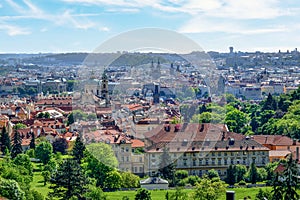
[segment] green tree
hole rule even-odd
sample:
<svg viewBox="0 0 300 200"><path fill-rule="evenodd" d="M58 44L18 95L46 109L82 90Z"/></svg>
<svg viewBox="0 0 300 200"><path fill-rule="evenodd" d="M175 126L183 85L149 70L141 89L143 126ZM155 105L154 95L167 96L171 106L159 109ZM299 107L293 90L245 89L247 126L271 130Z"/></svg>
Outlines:
<svg viewBox="0 0 300 200"><path fill-rule="evenodd" d="M72 150L72 154L76 160L80 163L81 163L81 161L84 157L84 153L86 148L83 142L82 141L81 135L78 135L75 141L75 142L74 146Z"/></svg>
<svg viewBox="0 0 300 200"><path fill-rule="evenodd" d="M36 145L35 144L35 137L34 132L31 132L29 133L31 137L30 144L30 149L35 149Z"/></svg>
<svg viewBox="0 0 300 200"><path fill-rule="evenodd" d="M267 99L263 101L262 102L262 111L269 110L274 110L274 112L277 108L277 103L275 98L269 93Z"/></svg>
<svg viewBox="0 0 300 200"><path fill-rule="evenodd" d="M85 156L83 165L86 172L89 177L92 178L96 179L96 186L98 186L102 188L104 188L104 183L107 176L109 172L110 172L114 169L102 163L87 151L85 151Z"/></svg>
<svg viewBox="0 0 300 200"><path fill-rule="evenodd" d="M273 181L272 186L273 188L271 192L272 192L272 200L282 200L283 198L283 196L284 192L283 187L284 189L282 179L280 177L278 173L276 173L276 174Z"/></svg>
<svg viewBox="0 0 300 200"><path fill-rule="evenodd" d="M78 162L75 160L68 158L63 161L60 165L57 170L52 176L51 181L50 179L51 184L50 189L54 190L49 193L51 197L57 197L61 199L69 199L73 196L75 196L80 199L84 197L83 196L87 189L88 180L84 172Z"/></svg>
<svg viewBox="0 0 300 200"><path fill-rule="evenodd" d="M15 130L27 128L27 126L26 125L21 123L18 123L13 127Z"/></svg>
<svg viewBox="0 0 300 200"><path fill-rule="evenodd" d="M66 154L66 150L68 147L68 143L66 139L64 138L58 138L54 140L52 144L53 149L53 153L55 153L59 152L63 154Z"/></svg>
<svg viewBox="0 0 300 200"><path fill-rule="evenodd" d="M89 186L88 190L85 194L84 196L85 196L87 200L106 200L107 198L106 194L103 192L101 188L94 186Z"/></svg>
<svg viewBox="0 0 300 200"><path fill-rule="evenodd" d="M247 169L245 165L241 165L237 164L239 165L235 165L234 170L235 171L234 174L236 178L236 182L240 182L240 181L244 180L244 177L247 172Z"/></svg>
<svg viewBox="0 0 300 200"><path fill-rule="evenodd" d="M4 179L0 177L0 196L10 199L19 200L25 200L25 195L24 191L20 188L19 184L14 180L10 180Z"/></svg>
<svg viewBox="0 0 300 200"><path fill-rule="evenodd" d="M212 169L208 171L207 175L209 179L218 178L219 178L219 175L217 171L213 169Z"/></svg>
<svg viewBox="0 0 300 200"><path fill-rule="evenodd" d="M49 119L50 117L50 113L49 112L45 112L44 114L44 118Z"/></svg>
<svg viewBox="0 0 300 200"><path fill-rule="evenodd" d="M282 175L284 179L283 183L284 199L294 200L298 200L299 198L299 196L297 192L298 184L298 171L297 162L294 160L293 160L292 156L289 156L286 163L284 163L284 166L285 170L284 170Z"/></svg>
<svg viewBox="0 0 300 200"><path fill-rule="evenodd" d="M253 184L254 184L258 181L259 177L258 171L256 166L254 162L252 162L249 169L249 181Z"/></svg>
<svg viewBox="0 0 300 200"><path fill-rule="evenodd" d="M228 183L230 185L234 185L236 183L235 168L233 165L231 165L227 168L226 177L226 183Z"/></svg>
<svg viewBox="0 0 300 200"><path fill-rule="evenodd" d="M51 144L48 142L42 142L38 144L35 151L36 157L36 158L40 159L43 164L47 164L50 160L52 156L53 149Z"/></svg>
<svg viewBox="0 0 300 200"><path fill-rule="evenodd" d="M148 192L148 190L144 188L140 188L140 190L139 188L135 196L135 200L151 200L152 198L151 199L151 194L149 190Z"/></svg>
<svg viewBox="0 0 300 200"><path fill-rule="evenodd" d="M186 170L177 170L174 174L174 185L177 186L185 186L186 182L186 178L188 178L188 171Z"/></svg>
<svg viewBox="0 0 300 200"><path fill-rule="evenodd" d="M0 136L1 142L1 151L4 156L5 150L6 149L8 149L10 152L11 148L11 141L8 133L7 132L5 127L3 127L1 134L1 138Z"/></svg>
<svg viewBox="0 0 300 200"><path fill-rule="evenodd" d="M14 158L19 154L21 154L23 152L22 145L22 139L18 131L16 129L14 132L13 139L13 143L11 153L11 157Z"/></svg>
<svg viewBox="0 0 300 200"><path fill-rule="evenodd" d="M37 116L37 118L44 118L44 112L40 112Z"/></svg>
<svg viewBox="0 0 300 200"><path fill-rule="evenodd" d="M122 184L122 177L119 172L118 172L115 170L111 171L110 171L107 175L104 182L104 188L111 190L115 190L121 188Z"/></svg>
<svg viewBox="0 0 300 200"><path fill-rule="evenodd" d="M30 160L30 157L28 155L24 154L19 154L13 159L13 163L18 166L21 166L28 170L28 174L32 175L33 173L33 166Z"/></svg>
<svg viewBox="0 0 300 200"><path fill-rule="evenodd" d="M122 181L122 187L125 188L136 188L140 187L140 183L139 182L140 178L136 175L132 174L134 173L128 172L123 172L121 173Z"/></svg>
<svg viewBox="0 0 300 200"><path fill-rule="evenodd" d="M75 122L74 118L74 114L72 113L71 112L68 116L67 125L73 124Z"/></svg>
<svg viewBox="0 0 300 200"><path fill-rule="evenodd" d="M111 146L107 144L103 143L93 143L86 146L86 147L90 154L91 154L102 163L112 168L117 168L118 166L118 162L117 158L116 158ZM74 148L76 146L76 142L75 144Z"/></svg>
<svg viewBox="0 0 300 200"><path fill-rule="evenodd" d="M197 183L201 180L199 176L193 175L189 176L188 175L187 182L187 183L193 186L197 185L195 184Z"/></svg>
<svg viewBox="0 0 300 200"><path fill-rule="evenodd" d="M213 200L219 199L220 195L225 192L225 186L224 182L219 179L212 180L207 177L208 176L204 176L199 183L196 184L196 188L194 192L194 199L197 200L208 200L215 199Z"/></svg>
<svg viewBox="0 0 300 200"><path fill-rule="evenodd" d="M229 130L238 133L242 133L243 128L249 123L249 120L248 115L237 109L233 109L227 113L225 118L225 122L228 126Z"/></svg>
<svg viewBox="0 0 300 200"><path fill-rule="evenodd" d="M159 171L161 175L164 179L168 179L170 183L171 182L175 182L173 181L174 177L175 167L173 161L172 161L169 153L166 147L164 147L163 152L160 159L159 167Z"/></svg>
<svg viewBox="0 0 300 200"><path fill-rule="evenodd" d="M263 181L267 180L268 173L267 172L265 168L257 168L258 174L258 181Z"/></svg>

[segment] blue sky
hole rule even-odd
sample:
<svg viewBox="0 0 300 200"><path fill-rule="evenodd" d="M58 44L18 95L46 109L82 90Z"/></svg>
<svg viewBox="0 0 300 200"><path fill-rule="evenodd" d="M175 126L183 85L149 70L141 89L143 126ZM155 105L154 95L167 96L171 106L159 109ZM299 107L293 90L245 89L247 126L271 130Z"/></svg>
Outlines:
<svg viewBox="0 0 300 200"><path fill-rule="evenodd" d="M16 53L20 52L27 53L50 52L91 52L104 41L122 32L140 28L149 27L163 28L176 31L183 34L197 42L205 51L213 50L227 52L229 46L234 46L236 51L256 51L256 50L273 52L291 50L297 47L300 48L300 0L294 0L215 0L46 0L1 0L0 5L0 53L6 53L11 52Z"/></svg>

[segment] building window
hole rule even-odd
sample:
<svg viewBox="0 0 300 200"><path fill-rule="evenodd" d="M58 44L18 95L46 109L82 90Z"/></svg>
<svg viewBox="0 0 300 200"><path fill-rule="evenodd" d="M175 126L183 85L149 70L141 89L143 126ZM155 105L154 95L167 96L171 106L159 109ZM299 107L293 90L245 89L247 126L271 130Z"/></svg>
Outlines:
<svg viewBox="0 0 300 200"><path fill-rule="evenodd" d="M155 158L155 154L152 154L152 158Z"/></svg>
<svg viewBox="0 0 300 200"><path fill-rule="evenodd" d="M262 164L265 164L265 158L263 156L262 160Z"/></svg>
<svg viewBox="0 0 300 200"><path fill-rule="evenodd" d="M128 163L129 161L129 157L127 155L126 160Z"/></svg>
<svg viewBox="0 0 300 200"><path fill-rule="evenodd" d="M143 167L139 167L139 172L143 172Z"/></svg>
<svg viewBox="0 0 300 200"><path fill-rule="evenodd" d="M215 165L215 159L212 159L212 165Z"/></svg>
<svg viewBox="0 0 300 200"><path fill-rule="evenodd" d="M124 152L124 147L122 147L121 150L121 152Z"/></svg>
<svg viewBox="0 0 300 200"><path fill-rule="evenodd" d="M234 164L234 160L232 158L231 160L231 164L233 165Z"/></svg>
<svg viewBox="0 0 300 200"><path fill-rule="evenodd" d="M184 158L183 163L183 165L186 166L187 164L187 162Z"/></svg>
<svg viewBox="0 0 300 200"><path fill-rule="evenodd" d="M196 160L194 158L193 162L193 166L196 166Z"/></svg>
<svg viewBox="0 0 300 200"><path fill-rule="evenodd" d="M244 157L243 162L243 164L246 165L246 159Z"/></svg>
<svg viewBox="0 0 300 200"><path fill-rule="evenodd" d="M202 170L199 170L199 176L202 176Z"/></svg>
<svg viewBox="0 0 300 200"><path fill-rule="evenodd" d="M212 152L212 156L215 156L215 152Z"/></svg>
<svg viewBox="0 0 300 200"><path fill-rule="evenodd" d="M257 152L253 151L253 155L256 155L256 153Z"/></svg>
<svg viewBox="0 0 300 200"><path fill-rule="evenodd" d="M218 156L221 156L221 152L218 152Z"/></svg>
<svg viewBox="0 0 300 200"><path fill-rule="evenodd" d="M126 148L126 152L129 152L129 148L127 146Z"/></svg>
<svg viewBox="0 0 300 200"><path fill-rule="evenodd" d="M184 153L183 156L186 157L186 153Z"/></svg>
<svg viewBox="0 0 300 200"><path fill-rule="evenodd" d="M202 163L202 159L199 159L199 165L200 165L204 164Z"/></svg>
<svg viewBox="0 0 300 200"><path fill-rule="evenodd" d="M234 154L235 153L231 152L231 156L234 156Z"/></svg>
<svg viewBox="0 0 300 200"><path fill-rule="evenodd" d="M143 160L141 156L139 159L139 162L143 162Z"/></svg>
<svg viewBox="0 0 300 200"><path fill-rule="evenodd" d="M227 152L224 152L224 156L227 156Z"/></svg>
<svg viewBox="0 0 300 200"><path fill-rule="evenodd" d="M221 159L218 159L218 165L221 165Z"/></svg>
<svg viewBox="0 0 300 200"><path fill-rule="evenodd" d="M209 165L209 161L210 160L206 159L206 165Z"/></svg>
<svg viewBox="0 0 300 200"><path fill-rule="evenodd" d="M225 157L224 161L224 165L227 165L227 159Z"/></svg>

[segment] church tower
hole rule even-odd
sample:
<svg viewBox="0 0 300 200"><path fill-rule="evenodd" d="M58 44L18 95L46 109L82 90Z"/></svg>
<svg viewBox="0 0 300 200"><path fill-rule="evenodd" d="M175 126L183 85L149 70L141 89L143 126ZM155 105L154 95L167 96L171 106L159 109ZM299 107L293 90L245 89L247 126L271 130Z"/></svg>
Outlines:
<svg viewBox="0 0 300 200"><path fill-rule="evenodd" d="M104 71L102 77L101 91L101 95L102 97L105 101L105 105L108 106L109 104L109 100L108 85L108 78L106 72L107 71Z"/></svg>

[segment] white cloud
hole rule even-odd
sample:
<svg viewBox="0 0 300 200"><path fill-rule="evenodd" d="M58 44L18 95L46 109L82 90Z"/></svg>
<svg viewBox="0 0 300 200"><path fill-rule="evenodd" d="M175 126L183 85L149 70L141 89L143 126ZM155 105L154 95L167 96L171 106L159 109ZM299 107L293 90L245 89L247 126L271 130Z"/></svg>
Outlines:
<svg viewBox="0 0 300 200"><path fill-rule="evenodd" d="M4 31L5 32L10 36L25 35L31 34L32 33L28 30L21 27L16 26L7 24L0 24L0 30Z"/></svg>
<svg viewBox="0 0 300 200"><path fill-rule="evenodd" d="M6 0L6 1L14 10L20 14L21 15L9 16L1 16L0 19L5 20L30 19L38 19L42 20L49 21L57 25L62 26L70 25L77 29L83 29L85 30L91 28L95 28L96 24L90 20L89 21L88 17L93 16L97 16L100 14L91 13L87 13L73 14L70 10L66 10L61 14L49 14L44 11L34 4L29 0L23 0L23 2L25 6L20 6L22 5L18 4L11 0ZM39 31L43 32L47 30L46 28L43 28Z"/></svg>
<svg viewBox="0 0 300 200"><path fill-rule="evenodd" d="M285 15L291 15L292 13L291 9L283 9L281 5L279 0L253 0L249 1L233 0L204 0L206 1L198 0L169 0L165 1L161 0L142 0L144 1L136 0L78 0L61 0L68 3L75 3L87 5L101 5L113 7L113 9L122 8L126 13L126 9L130 8L137 9L145 7L151 7L156 10L175 13L177 12L182 13L186 13L192 15L196 15L218 17L240 19L267 19L274 18ZM112 8L108 8L109 11Z"/></svg>
<svg viewBox="0 0 300 200"><path fill-rule="evenodd" d="M202 33L219 32L235 34L243 34L247 35L256 34L260 34L278 32L285 32L289 29L285 26L281 26L275 25L277 26L259 27L252 27L252 26L241 23L237 20L232 20L230 21L219 18L210 18L198 17L194 17L186 23L181 27L180 27L178 31L184 33Z"/></svg>
<svg viewBox="0 0 300 200"><path fill-rule="evenodd" d="M100 31L107 32L111 30L107 27L103 27L99 28Z"/></svg>

